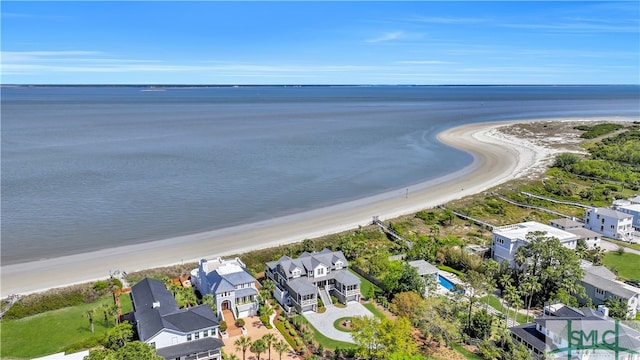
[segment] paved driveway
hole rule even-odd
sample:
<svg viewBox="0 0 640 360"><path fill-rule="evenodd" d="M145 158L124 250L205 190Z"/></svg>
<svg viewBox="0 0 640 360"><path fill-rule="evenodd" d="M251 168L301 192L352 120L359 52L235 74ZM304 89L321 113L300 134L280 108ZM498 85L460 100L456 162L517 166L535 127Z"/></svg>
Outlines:
<svg viewBox="0 0 640 360"><path fill-rule="evenodd" d="M350 333L337 330L333 325L336 320L343 317L366 316L374 316L368 309L358 302L349 302L346 308L340 308L333 306L328 307L324 313L306 312L303 315L318 331L329 338L345 342L354 343Z"/></svg>

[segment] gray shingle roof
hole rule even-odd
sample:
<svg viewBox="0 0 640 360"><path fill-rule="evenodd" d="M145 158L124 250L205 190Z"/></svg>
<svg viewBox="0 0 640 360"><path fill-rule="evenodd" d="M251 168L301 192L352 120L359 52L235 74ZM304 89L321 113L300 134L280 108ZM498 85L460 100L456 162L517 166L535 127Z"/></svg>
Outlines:
<svg viewBox="0 0 640 360"><path fill-rule="evenodd" d="M624 285L587 272L586 272L581 282L588 284L624 299L628 299L638 294L637 293L624 287Z"/></svg>
<svg viewBox="0 0 640 360"><path fill-rule="evenodd" d="M335 274L335 280L342 284L347 285L356 285L360 284L360 279L351 273L347 270L338 270Z"/></svg>
<svg viewBox="0 0 640 360"><path fill-rule="evenodd" d="M410 265L415 268L420 276L428 275L433 274L438 272L438 269L436 267L424 260L417 260L413 261L410 261L409 264Z"/></svg>
<svg viewBox="0 0 640 360"><path fill-rule="evenodd" d="M612 218L623 219L632 217L633 216L613 209L601 207L596 209L598 214Z"/></svg>
<svg viewBox="0 0 640 360"><path fill-rule="evenodd" d="M183 343L162 348L157 350L156 354L165 358L166 359L173 359L203 352L220 349L224 346L224 343L219 339L211 337L207 337L198 340L190 341Z"/></svg>
<svg viewBox="0 0 640 360"><path fill-rule="evenodd" d="M298 278L287 281L287 283L291 290L296 293L300 295L309 295L313 294L317 292L317 288L306 278Z"/></svg>
<svg viewBox="0 0 640 360"><path fill-rule="evenodd" d="M561 218L559 219L554 219L550 220L550 224L556 224L567 229L583 227L581 226L585 225L581 222L566 218Z"/></svg>
<svg viewBox="0 0 640 360"><path fill-rule="evenodd" d="M164 329L168 329L184 333L206 328L212 328L218 326L217 318L209 306L203 305L186 309L179 309L172 294L167 290L162 282L152 279L146 278L141 281L132 287L132 297L134 304L134 316L137 323L140 340L145 341L154 336ZM153 307L153 302L159 302L159 307Z"/></svg>
<svg viewBox="0 0 640 360"><path fill-rule="evenodd" d="M258 294L258 293L257 289L253 288L243 288L235 291L235 295L237 299L238 298L246 296L254 295Z"/></svg>
<svg viewBox="0 0 640 360"><path fill-rule="evenodd" d="M565 230L576 235L583 239L592 238L600 238L602 235L598 233L588 229L582 228L577 228L573 229L569 229Z"/></svg>

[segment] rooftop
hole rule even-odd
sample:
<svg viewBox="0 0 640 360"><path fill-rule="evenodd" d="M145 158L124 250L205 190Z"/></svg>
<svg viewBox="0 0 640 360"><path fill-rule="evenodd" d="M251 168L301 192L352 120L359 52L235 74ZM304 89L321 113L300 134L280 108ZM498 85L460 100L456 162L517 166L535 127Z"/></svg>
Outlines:
<svg viewBox="0 0 640 360"><path fill-rule="evenodd" d="M552 226L533 221L493 228L493 233L514 240L519 240L526 241L526 237L529 233L538 231L545 232L547 237L554 237L558 239L562 242L573 240L577 240L578 236L567 231L556 228Z"/></svg>

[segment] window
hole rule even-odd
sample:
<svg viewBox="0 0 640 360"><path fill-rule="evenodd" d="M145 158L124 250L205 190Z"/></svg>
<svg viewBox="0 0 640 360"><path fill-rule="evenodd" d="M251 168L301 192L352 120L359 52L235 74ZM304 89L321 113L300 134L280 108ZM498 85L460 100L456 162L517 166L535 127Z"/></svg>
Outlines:
<svg viewBox="0 0 640 360"><path fill-rule="evenodd" d="M605 293L605 291L601 289L597 288L595 288L595 290L596 294L600 295L604 295Z"/></svg>
<svg viewBox="0 0 640 360"><path fill-rule="evenodd" d="M203 337L208 337L209 335L209 330L207 329L206 328L203 332Z"/></svg>
<svg viewBox="0 0 640 360"><path fill-rule="evenodd" d="M199 339L200 338L200 334L201 333L197 332L195 334L195 340Z"/></svg>
<svg viewBox="0 0 640 360"><path fill-rule="evenodd" d="M187 334L187 341L191 341L192 339L192 334Z"/></svg>
<svg viewBox="0 0 640 360"><path fill-rule="evenodd" d="M151 346L155 349L156 347L156 343L155 342L151 342L150 345Z"/></svg>
<svg viewBox="0 0 640 360"><path fill-rule="evenodd" d="M614 229L614 225L612 225L610 226L612 230Z"/></svg>

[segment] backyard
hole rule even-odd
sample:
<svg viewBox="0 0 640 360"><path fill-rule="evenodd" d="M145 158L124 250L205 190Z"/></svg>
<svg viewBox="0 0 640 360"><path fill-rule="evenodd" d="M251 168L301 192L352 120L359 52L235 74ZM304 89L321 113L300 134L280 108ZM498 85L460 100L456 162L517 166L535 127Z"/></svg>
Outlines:
<svg viewBox="0 0 640 360"><path fill-rule="evenodd" d="M606 253L603 259L603 264L619 276L625 280L635 279L636 280L640 280L640 255L630 253L626 252L621 254L615 251Z"/></svg>

